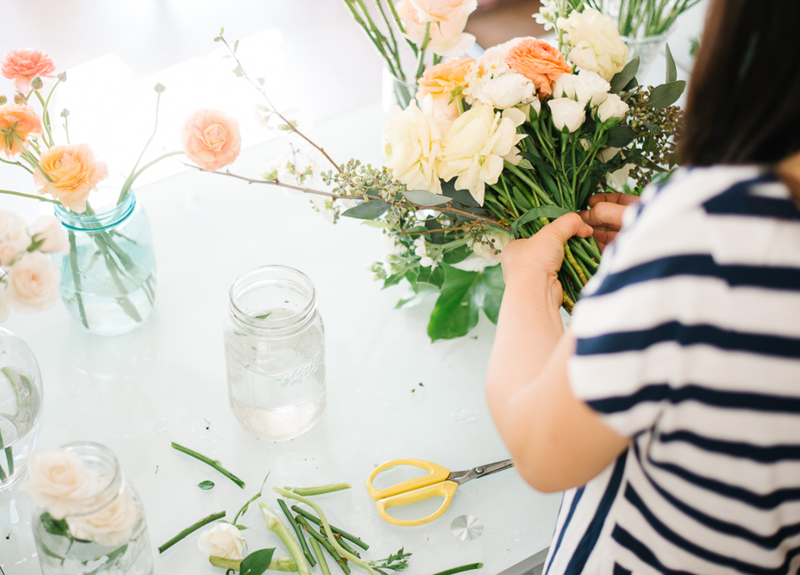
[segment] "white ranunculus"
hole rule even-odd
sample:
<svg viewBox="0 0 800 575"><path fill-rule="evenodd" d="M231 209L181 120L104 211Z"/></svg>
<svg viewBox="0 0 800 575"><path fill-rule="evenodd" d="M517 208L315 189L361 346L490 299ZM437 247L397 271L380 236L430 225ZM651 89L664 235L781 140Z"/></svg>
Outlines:
<svg viewBox="0 0 800 575"><path fill-rule="evenodd" d="M534 84L527 78L514 71L504 64L486 70L481 75L479 66L476 62L471 68L467 76L467 86L463 92L471 106L478 102L489 105L497 109L505 109L529 103L536 97Z"/></svg>
<svg viewBox="0 0 800 575"><path fill-rule="evenodd" d="M6 278L9 299L16 310L23 312L39 311L51 307L58 297L58 290L61 277L60 271L56 265L50 257L38 252L24 254L10 269Z"/></svg>
<svg viewBox="0 0 800 575"><path fill-rule="evenodd" d="M198 542L199 549L207 556L212 556L239 561L242 560L245 546L245 539L238 528L228 523L217 523L214 527L201 533Z"/></svg>
<svg viewBox="0 0 800 575"><path fill-rule="evenodd" d="M477 8L477 0L401 0L396 6L396 11L404 26L406 38L421 47L424 38L426 26L430 22L428 49L439 55L454 58L460 57L468 51L476 41L474 36L464 32L469 15Z"/></svg>
<svg viewBox="0 0 800 575"><path fill-rule="evenodd" d="M96 512L72 517L68 516L66 520L71 534L78 539L92 541L103 547L115 547L129 542L133 536L135 529L142 517L141 505L135 499L131 490L126 487L112 502ZM110 478L103 478L102 484L107 486Z"/></svg>
<svg viewBox="0 0 800 575"><path fill-rule="evenodd" d="M442 157L439 167L439 174L446 182L456 176L455 189L468 190L479 204L483 206L486 184L495 184L498 180L506 160L512 163L518 163L520 159L516 144L526 136L517 134L516 128L524 123L525 115L520 109L512 108L497 113L491 105L479 104L463 114L455 121L442 138Z"/></svg>
<svg viewBox="0 0 800 575"><path fill-rule="evenodd" d="M29 481L21 486L21 490L27 494L35 506L43 508L56 520L62 519L68 515L80 512L84 505L84 500L97 494L99 490L99 475L87 469L83 461L77 454L62 450L40 453L33 453L28 460L27 465Z"/></svg>
<svg viewBox="0 0 800 575"><path fill-rule="evenodd" d="M577 100L587 103L593 108L601 104L607 97L610 90L610 84L597 74L591 71L581 70L578 75L578 81L575 87Z"/></svg>
<svg viewBox="0 0 800 575"><path fill-rule="evenodd" d="M413 100L406 111L396 107L383 129L383 149L384 165L396 179L412 190L425 190L441 195L441 185L437 171L437 165L441 157L442 149L442 137L440 125L431 114L424 114Z"/></svg>
<svg viewBox="0 0 800 575"><path fill-rule="evenodd" d="M603 101L597 109L596 114L597 119L601 122L604 123L610 119L615 118L620 119L624 118L630 107L616 94L609 94L607 98Z"/></svg>
<svg viewBox="0 0 800 575"><path fill-rule="evenodd" d="M565 127L569 133L574 132L580 128L584 122L586 117L585 110L585 104L568 98L561 98L547 101L552 113L553 123L559 131L563 131Z"/></svg>
<svg viewBox="0 0 800 575"><path fill-rule="evenodd" d="M49 216L42 216L37 221L33 228L33 241L43 241L38 248L39 251L46 253L54 253L59 252L68 253L70 248L66 232L62 224L56 218Z"/></svg>
<svg viewBox="0 0 800 575"><path fill-rule="evenodd" d="M24 253L30 245L31 239L26 226L24 220L14 213L9 211L0 209L0 265L5 266L9 266L20 256Z"/></svg>
<svg viewBox="0 0 800 575"><path fill-rule="evenodd" d="M608 16L604 15L593 9L588 8L581 12L573 11L568 18L559 20L559 28L566 32L569 45L572 47L568 55L569 59L581 69L595 72L608 82L613 76L622 70L628 61L629 51L621 39L614 21Z"/></svg>

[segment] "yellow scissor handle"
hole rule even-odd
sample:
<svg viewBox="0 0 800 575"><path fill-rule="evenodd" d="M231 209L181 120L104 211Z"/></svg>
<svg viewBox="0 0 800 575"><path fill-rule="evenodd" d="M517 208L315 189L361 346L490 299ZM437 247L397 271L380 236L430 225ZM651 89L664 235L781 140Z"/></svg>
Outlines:
<svg viewBox="0 0 800 575"><path fill-rule="evenodd" d="M448 508L455 494L458 484L452 481L445 481L377 501L376 505L382 518L389 523L400 526L416 526L428 523L440 517ZM393 517L386 512L387 508L413 504L437 496L443 497L444 501L437 511L425 518L413 520L404 520Z"/></svg>
<svg viewBox="0 0 800 575"><path fill-rule="evenodd" d="M369 476L366 483L367 490L374 501L395 496L399 494L415 490L445 481L449 477L450 471L436 464L424 460L414 459L400 459L385 463L377 467ZM428 475L404 481L388 488L381 490L376 489L372 484L376 476L387 469L401 465L407 465L423 469L429 471Z"/></svg>

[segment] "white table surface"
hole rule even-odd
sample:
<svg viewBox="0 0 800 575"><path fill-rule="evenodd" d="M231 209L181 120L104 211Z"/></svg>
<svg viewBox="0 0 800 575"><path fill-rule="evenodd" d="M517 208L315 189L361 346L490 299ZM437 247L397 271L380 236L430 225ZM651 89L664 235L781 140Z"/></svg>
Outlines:
<svg viewBox="0 0 800 575"><path fill-rule="evenodd" d="M443 517L425 526L404 528L388 525L379 516L363 485L375 464L399 457L427 458L457 471L509 457L492 423L484 400L483 379L495 329L484 316L468 338L430 343L425 330L433 300L411 309L393 309L406 288L379 289L366 266L384 256L380 232L347 218L333 226L312 210L307 199L217 176L188 171L142 188L137 194L151 218L158 265L157 307L148 324L129 334L111 338L90 335L69 317L61 302L47 312L30 315L14 313L4 325L26 340L39 359L44 379L44 409L38 447L46 451L72 441L91 440L111 447L144 501L153 550L188 525L216 511L227 510L230 518L257 490L265 473L271 471L268 486L309 485L348 481L352 490L317 498L333 522L370 542L369 558L382 558L402 547L413 554L408 575L428 574L466 563L483 561L485 574L496 574L547 547L553 531L561 495L539 495L512 470L465 484ZM328 406L320 422L306 435L286 443L259 442L240 427L228 406L222 335L228 288L239 275L262 264L285 264L306 272L317 287L319 308L326 325ZM339 162L352 156L379 163L382 112L377 105L319 124L312 133ZM7 575L39 574L26 519L28 509L23 496L0 494L0 564ZM157 574L222 574L198 552L196 533L154 560ZM208 467L170 448L173 440L219 460L248 483L244 491ZM275 140L245 151L234 167L236 172L258 176L265 161L281 148ZM251 550L275 546L284 554L281 542L264 527L256 507L241 521L253 528L245 532ZM476 515L485 525L483 536L469 543L454 538L449 527L454 518L463 514ZM208 478L217 484L212 491L202 491L195 485Z"/></svg>

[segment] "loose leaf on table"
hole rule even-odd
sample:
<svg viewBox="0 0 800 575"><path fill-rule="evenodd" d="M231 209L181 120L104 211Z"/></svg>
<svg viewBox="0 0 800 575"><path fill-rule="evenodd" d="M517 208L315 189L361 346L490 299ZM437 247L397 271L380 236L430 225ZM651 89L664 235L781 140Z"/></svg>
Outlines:
<svg viewBox="0 0 800 575"><path fill-rule="evenodd" d="M390 208L389 203L382 200L369 200L347 210L341 214L342 216L367 220L372 220L377 218L384 214Z"/></svg>
<svg viewBox="0 0 800 575"><path fill-rule="evenodd" d="M435 206L447 204L451 201L451 198L444 196L438 195L426 190L412 190L404 192L404 196L412 202L419 205L426 206Z"/></svg>
<svg viewBox="0 0 800 575"><path fill-rule="evenodd" d="M665 45L666 57L666 83L671 83L677 81L677 68L673 57L670 49L668 43Z"/></svg>
<svg viewBox="0 0 800 575"><path fill-rule="evenodd" d="M201 490L209 490L215 487L215 483L209 480L207 480L202 482L197 485Z"/></svg>
<svg viewBox="0 0 800 575"><path fill-rule="evenodd" d="M639 58L635 58L628 63L623 69L613 77L610 83L610 92L615 94L620 92L634 79L639 67L640 62Z"/></svg>
<svg viewBox="0 0 800 575"><path fill-rule="evenodd" d="M512 223L512 229L516 232L519 226L541 217L554 219L571 212L568 209L557 206L539 206L527 211L519 218Z"/></svg>
<svg viewBox="0 0 800 575"><path fill-rule="evenodd" d="M432 312L428 328L428 334L432 340L457 338L464 335L477 324L479 317L479 310L483 309L490 321L496 322L504 288L500 266L493 266L485 269L481 272L466 272L444 264L439 267L444 269L445 279L441 289L441 293Z"/></svg>
<svg viewBox="0 0 800 575"><path fill-rule="evenodd" d="M669 106L679 99L684 90L686 85L686 81L675 81L655 87L651 92L648 101L648 105L655 109L660 109Z"/></svg>
<svg viewBox="0 0 800 575"><path fill-rule="evenodd" d="M268 569L275 551L275 547L271 549L264 549L253 552L249 554L242 560L240 568L240 575L261 575Z"/></svg>

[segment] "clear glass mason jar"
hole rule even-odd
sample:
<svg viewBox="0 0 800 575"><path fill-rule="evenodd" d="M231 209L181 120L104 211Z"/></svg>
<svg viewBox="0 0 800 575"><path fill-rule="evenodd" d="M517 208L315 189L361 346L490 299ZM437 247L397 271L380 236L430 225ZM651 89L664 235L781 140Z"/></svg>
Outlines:
<svg viewBox="0 0 800 575"><path fill-rule="evenodd" d="M230 404L236 418L247 431L259 439L283 441L295 438L311 429L321 416L326 405L324 328L322 319L317 310L314 285L307 276L295 269L283 266L263 266L249 272L235 281L229 291L229 314L224 323L225 352Z"/></svg>
<svg viewBox="0 0 800 575"><path fill-rule="evenodd" d="M127 481L113 452L103 445L87 442L66 444L59 449L79 455L92 479L87 481L95 488L83 490L85 496L76 501L71 500L69 513L63 519L55 519L45 508L37 508L31 521L43 575L152 575L153 562L144 512L139 496Z"/></svg>
<svg viewBox="0 0 800 575"><path fill-rule="evenodd" d="M0 491L7 489L23 476L26 462L34 448L37 438L43 397L41 376L37 361L32 351L23 340L8 330L0 328Z"/></svg>
<svg viewBox="0 0 800 575"><path fill-rule="evenodd" d="M67 230L70 247L68 254L54 254L62 275L60 290L62 299L71 315L89 331L101 335L116 335L129 332L145 322L153 311L156 289L156 265L149 219L145 211L137 201L134 193L132 189L118 206L113 201L109 209L95 213L89 206L83 214L77 214L57 204L54 212ZM100 193L113 194L119 187L110 188L100 185Z"/></svg>

